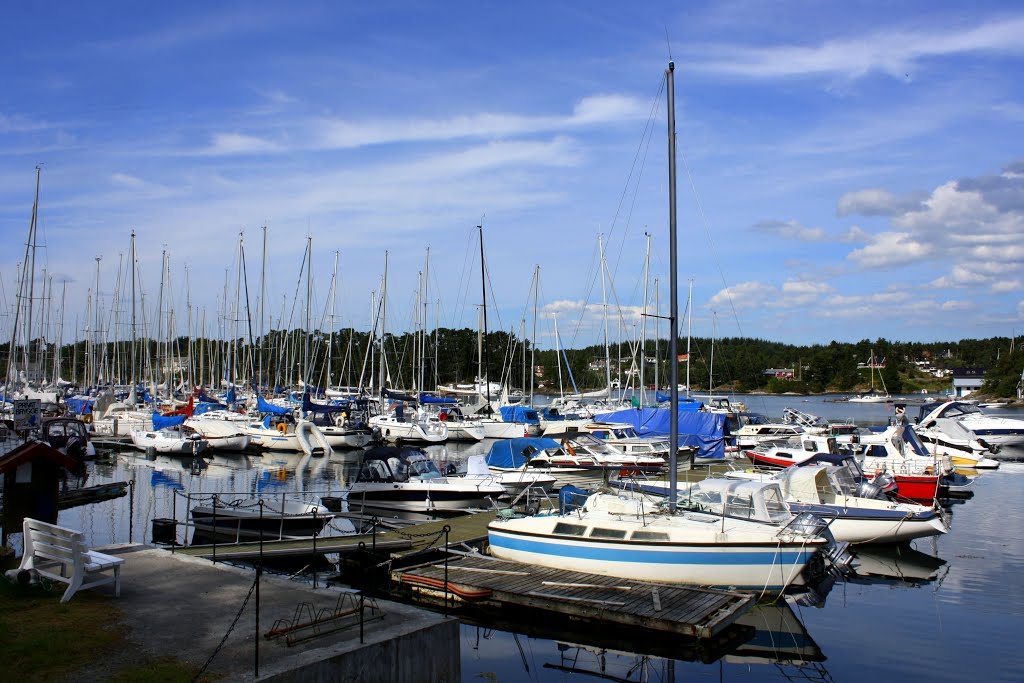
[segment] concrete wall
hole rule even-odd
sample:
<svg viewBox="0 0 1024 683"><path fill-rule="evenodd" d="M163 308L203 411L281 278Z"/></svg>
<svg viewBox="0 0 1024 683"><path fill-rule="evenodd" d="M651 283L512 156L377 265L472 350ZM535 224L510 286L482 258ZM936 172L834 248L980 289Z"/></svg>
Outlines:
<svg viewBox="0 0 1024 683"><path fill-rule="evenodd" d="M258 680L276 683L299 681L313 683L342 681L372 683L380 682L395 683L457 683L461 680L459 622L458 618L450 618L407 633L398 634L330 656L302 663L288 671L271 674Z"/></svg>

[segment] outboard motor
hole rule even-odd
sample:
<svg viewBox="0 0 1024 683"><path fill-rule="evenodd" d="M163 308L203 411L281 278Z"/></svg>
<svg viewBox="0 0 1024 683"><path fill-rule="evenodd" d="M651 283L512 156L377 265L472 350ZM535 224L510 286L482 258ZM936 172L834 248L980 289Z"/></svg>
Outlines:
<svg viewBox="0 0 1024 683"><path fill-rule="evenodd" d="M849 550L849 543L837 543L829 527L829 522L821 517L810 512L803 512L798 515L787 525L787 529L813 536L823 537L827 540L823 553L827 560L840 571L844 571L848 569L853 558Z"/></svg>
<svg viewBox="0 0 1024 683"><path fill-rule="evenodd" d="M894 476L888 472L879 472L872 481L864 480L859 486L857 495L860 497L871 498L885 499L890 495L896 495L898 488Z"/></svg>

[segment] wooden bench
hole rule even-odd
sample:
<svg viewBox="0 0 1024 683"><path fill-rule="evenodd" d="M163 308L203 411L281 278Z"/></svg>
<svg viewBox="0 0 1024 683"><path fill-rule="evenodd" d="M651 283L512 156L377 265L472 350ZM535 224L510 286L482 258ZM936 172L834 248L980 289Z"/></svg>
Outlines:
<svg viewBox="0 0 1024 683"><path fill-rule="evenodd" d="M83 533L26 517L23 524L24 552L19 570L35 571L39 576L69 584L60 602L67 603L78 590L114 583L115 598L120 596L120 569L124 559L89 550L86 546ZM113 569L112 575L106 572Z"/></svg>

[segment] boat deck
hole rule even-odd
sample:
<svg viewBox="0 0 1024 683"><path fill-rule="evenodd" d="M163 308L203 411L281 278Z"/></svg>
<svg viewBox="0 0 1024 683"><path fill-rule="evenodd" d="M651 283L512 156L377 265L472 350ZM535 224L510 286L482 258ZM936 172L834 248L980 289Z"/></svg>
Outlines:
<svg viewBox="0 0 1024 683"><path fill-rule="evenodd" d="M538 609L623 627L635 627L699 638L712 638L729 626L753 604L753 596L729 591L634 581L561 569L546 568L469 553L457 553L446 563L442 562L391 571L392 579L428 599L444 599L447 573L448 596L464 602L490 606Z"/></svg>

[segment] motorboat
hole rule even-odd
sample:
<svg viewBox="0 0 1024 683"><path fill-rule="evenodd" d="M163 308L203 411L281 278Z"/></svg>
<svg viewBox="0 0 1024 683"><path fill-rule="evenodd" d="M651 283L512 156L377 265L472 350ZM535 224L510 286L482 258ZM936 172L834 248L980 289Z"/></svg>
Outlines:
<svg viewBox="0 0 1024 683"><path fill-rule="evenodd" d="M448 516L466 513L470 510L483 508L506 492L502 484L492 481L482 481L453 476L445 476L421 449L413 447L380 446L366 451L356 480L347 484L345 488L349 511L390 516Z"/></svg>
<svg viewBox="0 0 1024 683"><path fill-rule="evenodd" d="M786 502L793 513L810 512L830 521L829 527L836 540L854 544L873 543L900 543L919 538L943 534L948 530L936 506L892 501L879 494L873 497L857 495L866 492L864 487L859 487L846 469L828 465L792 466L781 471L773 479L779 483Z"/></svg>
<svg viewBox="0 0 1024 683"><path fill-rule="evenodd" d="M369 418L369 424L372 429L379 430L381 435L386 441L394 443L410 443L419 444L444 443L449 437L447 424L435 415L431 415L422 410L417 410L413 416L406 415L403 407L399 404L392 413L376 415Z"/></svg>
<svg viewBox="0 0 1024 683"><path fill-rule="evenodd" d="M914 431L928 451L939 456L948 456L955 467L970 469L998 469L1000 462L988 457L992 452L987 443L977 439L956 420L940 421L928 417L936 411L934 403L920 406L921 412L914 427Z"/></svg>
<svg viewBox="0 0 1024 683"><path fill-rule="evenodd" d="M484 428L485 438L500 439L534 436L538 436L541 432L540 418L537 411L526 406L516 405L506 405L500 407L497 416L493 414L480 416L478 418Z"/></svg>
<svg viewBox="0 0 1024 683"><path fill-rule="evenodd" d="M167 417L155 413L151 416L152 426L150 430L135 430L130 434L133 445L140 450L147 451L151 449L157 453L187 455L197 455L206 451L208 447L207 441L199 434L190 429L184 427L185 416Z"/></svg>
<svg viewBox="0 0 1024 683"><path fill-rule="evenodd" d="M514 498L527 489L549 492L553 490L557 478L541 471L525 469L502 471L492 471L487 464L486 456L481 454L468 456L465 474L458 475L468 480L497 483L503 487L508 495Z"/></svg>
<svg viewBox="0 0 1024 683"><path fill-rule="evenodd" d="M666 461L664 457L646 454L628 454L594 435L586 432L569 432L549 436L561 444L561 452L545 452L534 456L533 460L546 461L549 465L573 467L600 467L608 471L609 478L621 474L633 474L642 473L651 474L663 471L666 467Z"/></svg>
<svg viewBox="0 0 1024 683"><path fill-rule="evenodd" d="M739 448L752 448L764 441L772 441L780 439L797 438L806 431L801 425L785 422L776 422L763 415L752 413L739 415L742 425L731 431L735 446Z"/></svg>
<svg viewBox="0 0 1024 683"><path fill-rule="evenodd" d="M931 501L951 491L969 486L974 479L955 473L950 459L932 454L924 447L911 425L904 423L897 423L886 428L883 432L863 435L860 444L852 445L858 449L857 456L865 473L877 475L884 472L891 474L896 480L900 497L920 501Z"/></svg>
<svg viewBox="0 0 1024 683"><path fill-rule="evenodd" d="M485 457L485 461L492 473L503 475L507 473L513 476L519 476L526 472L555 477L554 488L559 489L567 485L589 490L599 487L604 484L608 471L604 468L595 464L587 465L570 465L567 455L558 442L548 437L520 437L495 441Z"/></svg>
<svg viewBox="0 0 1024 683"><path fill-rule="evenodd" d="M762 442L752 449L748 449L742 452L753 464L761 466L780 468L803 464L817 454L822 453L839 453L839 445L834 437L824 436L807 433L803 433L795 437Z"/></svg>
<svg viewBox="0 0 1024 683"><path fill-rule="evenodd" d="M986 415L978 406L962 401L949 402L924 404L920 408L918 424L923 427L937 430L951 437L973 439L983 446L994 452L1003 446L1024 444L1024 420Z"/></svg>
<svg viewBox="0 0 1024 683"><path fill-rule="evenodd" d="M831 421L787 406L783 411L783 422L801 426L805 432L820 436L828 436L835 437L838 443L854 443L859 441L860 430L856 423L851 419L840 421Z"/></svg>
<svg viewBox="0 0 1024 683"><path fill-rule="evenodd" d="M194 506L191 511L192 522L197 531L232 537L238 540L245 538L281 539L315 536L320 534L334 517L333 513L322 505L291 499L284 496L246 497L227 500L220 496L214 495L209 503ZM338 533L354 533L355 529L348 520L338 520L342 527Z"/></svg>
<svg viewBox="0 0 1024 683"><path fill-rule="evenodd" d="M776 593L807 581L816 568L823 568L826 548L837 548L824 521L811 515L794 518L781 502L781 494L771 502L761 497L757 503L744 505L749 517L723 515L692 509L670 512L667 506L642 495L596 493L588 496L582 506L565 505L561 511L492 521L488 527L490 551L495 557L548 567L573 570L650 582L727 587ZM735 489L736 496L755 495L767 487L752 481Z"/></svg>

